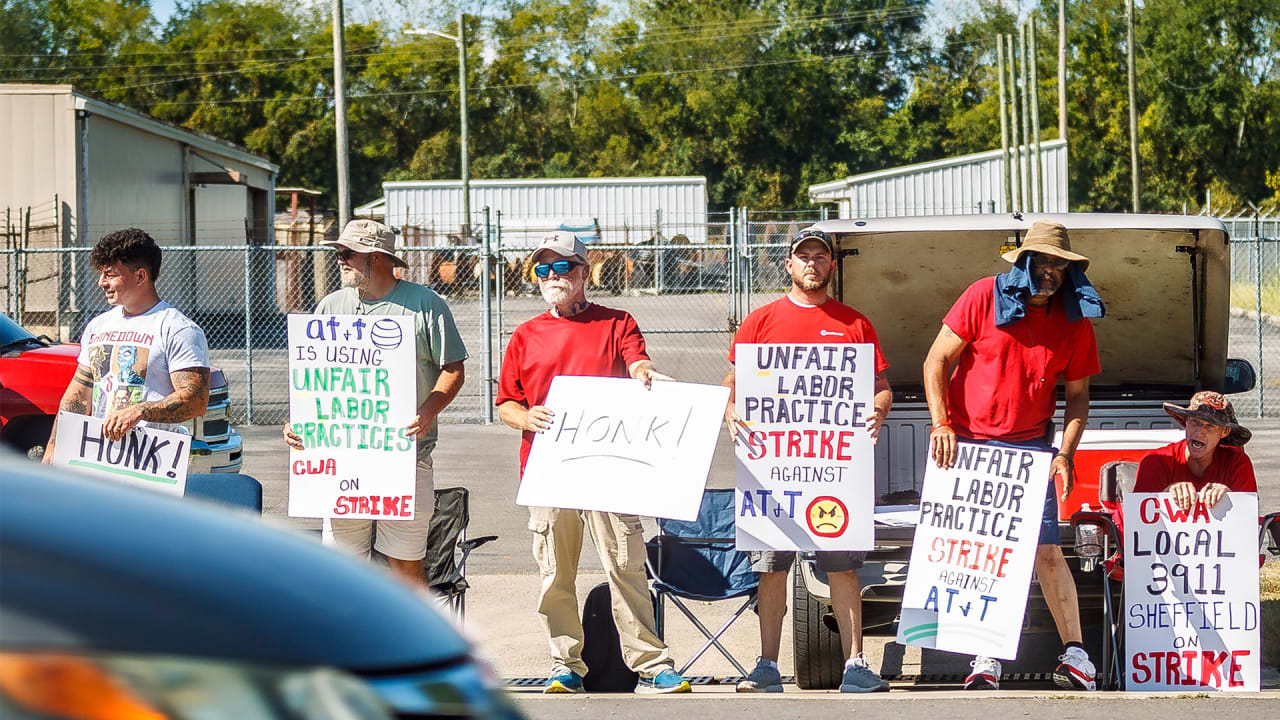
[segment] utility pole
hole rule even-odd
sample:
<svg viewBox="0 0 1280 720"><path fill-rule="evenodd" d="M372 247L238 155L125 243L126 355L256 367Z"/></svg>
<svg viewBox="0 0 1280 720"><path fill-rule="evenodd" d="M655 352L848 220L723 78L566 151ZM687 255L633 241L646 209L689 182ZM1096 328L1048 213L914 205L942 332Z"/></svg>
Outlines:
<svg viewBox="0 0 1280 720"><path fill-rule="evenodd" d="M460 105L460 161L462 192L462 213L461 232L464 243L470 236L470 184L468 116L467 63L465 24L465 13L458 12L458 35L452 35L436 30L423 28L406 30L406 34L421 36L435 36L455 42L458 49Z"/></svg>
<svg viewBox="0 0 1280 720"><path fill-rule="evenodd" d="M1135 50L1134 14L1133 0L1127 0L1126 7L1128 64L1129 126L1131 153L1132 204L1133 213L1141 212L1140 197L1140 179L1136 103Z"/></svg>
<svg viewBox="0 0 1280 720"><path fill-rule="evenodd" d="M1018 90L1013 35L1006 35L1006 51L1009 75L1011 108L1011 116L1013 156L1014 211L1021 211L1025 209L1022 192L1021 167L1022 163L1020 150L1019 119L1017 103Z"/></svg>
<svg viewBox="0 0 1280 720"><path fill-rule="evenodd" d="M1026 151L1024 155L1028 160L1024 178L1025 186L1023 190L1024 201L1024 210L1033 212L1037 210L1035 201L1032 191L1034 183L1033 177L1034 163L1030 151L1032 143L1032 138L1030 122L1029 83L1028 69L1029 49L1028 39L1029 31L1029 23L1023 22L1019 30L1020 48L1018 52L1018 56L1021 66L1021 116L1022 130Z"/></svg>
<svg viewBox="0 0 1280 720"><path fill-rule="evenodd" d="M1065 140L1067 136L1067 99L1066 88L1067 84L1066 71L1066 53L1067 55L1065 0L1059 0L1058 7L1058 112L1059 138Z"/></svg>
<svg viewBox="0 0 1280 720"><path fill-rule="evenodd" d="M1040 137L1041 133L1038 105L1039 101L1038 88L1038 60L1035 17L1034 13L1028 21L1028 25L1031 84L1031 113L1034 167L1034 186L1033 190L1034 196L1033 208L1037 213L1045 210L1044 194L1043 189L1046 184L1043 179L1043 166Z"/></svg>
<svg viewBox="0 0 1280 720"><path fill-rule="evenodd" d="M997 70L999 78L999 101L998 105L1000 118L1004 196L1005 203L1004 207L1006 212L1011 212L1013 208L1013 190L1012 186L1008 120L1008 108L1006 98L1006 88L1004 64L1004 34L997 34Z"/></svg>
<svg viewBox="0 0 1280 720"><path fill-rule="evenodd" d="M463 219L462 228L464 243L471 238L469 145L468 124L467 48L465 14L459 11L457 43L459 54L459 80L461 137L460 142ZM484 274L484 281L487 285L487 267Z"/></svg>
<svg viewBox="0 0 1280 720"><path fill-rule="evenodd" d="M348 154L348 143L347 139L344 57L344 16L342 0L332 0L333 25L334 65L335 120L337 171L339 232L345 227L349 219Z"/></svg>

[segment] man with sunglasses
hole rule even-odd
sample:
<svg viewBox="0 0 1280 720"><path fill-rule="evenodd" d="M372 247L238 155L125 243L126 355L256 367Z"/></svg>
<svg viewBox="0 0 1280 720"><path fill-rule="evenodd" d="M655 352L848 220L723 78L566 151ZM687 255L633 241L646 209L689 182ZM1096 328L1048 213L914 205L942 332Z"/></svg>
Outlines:
<svg viewBox="0 0 1280 720"><path fill-rule="evenodd" d="M497 403L502 422L523 432L519 472L523 472L535 434L549 430L555 412L543 405L554 376L634 377L649 387L654 379L670 379L656 371L646 352L645 341L631 314L588 302L584 294L590 271L585 245L572 233L561 230L546 234L531 257L539 288L549 309L517 327L510 339L502 366ZM690 685L675 669L664 642L659 638L644 567L645 551L640 520L634 515L572 509L531 507L529 528L533 533L533 553L542 577L538 609L550 641L552 667L544 693L574 693L582 691L587 668L581 656L584 634L578 611L575 584L585 525L609 579L613 613L626 665L640 676L635 692L645 694L690 692Z"/></svg>
<svg viewBox="0 0 1280 720"><path fill-rule="evenodd" d="M322 243L336 248L342 288L324 297L316 307L315 313L380 316L413 316L416 348L415 383L417 413L406 429L417 438L416 501L413 520L381 521L326 518L326 534L336 545L368 558L371 546L386 557L396 575L418 585L426 584L423 568L430 522L434 507L434 484L431 454L438 440L437 417L462 388L467 352L446 302L431 289L396 277L396 269L408 267L406 262L394 253L395 232L385 225L368 219L350 220L338 239ZM285 422L284 437L289 446L302 450L301 439Z"/></svg>
<svg viewBox="0 0 1280 720"><path fill-rule="evenodd" d="M793 284L787 295L750 313L739 327L729 353L730 364L734 363L736 346L741 343L871 343L874 347L874 381L873 412L866 418L866 429L874 443L893 401L892 391L885 373L889 366L882 353L874 328L865 315L829 296L828 289L835 269L836 255L832 239L823 231L806 228L793 238L785 265ZM866 552L823 551L816 553L818 567L829 575L833 613L837 621L845 663L840 688L845 693L887 692L890 685L871 668L862 652L861 587L857 571L863 562ZM797 554L792 551L751 552L752 569L759 573L758 608L761 654L753 671L735 687L738 693L775 693L784 691L778 666L782 625L787 607L787 576ZM742 425L734 406L735 372L731 369L723 383L732 389L725 413L728 430L735 443Z"/></svg>
<svg viewBox="0 0 1280 720"><path fill-rule="evenodd" d="M1054 452L1035 558L1035 572L1065 649L1054 672L1055 683L1067 689L1096 690L1095 669L1083 647L1076 587L1061 550L1054 478L1061 478L1063 501L1073 486L1072 458L1088 419L1089 408L1089 378L1100 371L1096 341L1089 317L1103 317L1103 304L1084 274L1089 262L1085 256L1072 252L1066 229L1058 223L1035 222L1019 247L1001 256L1015 266L1009 272L972 283L949 311L923 365L923 379L931 417L930 456L943 469L955 465L958 440ZM998 689L1001 671L999 660L978 656L964 687L968 689ZM1051 447L1058 380L1065 381L1065 422L1061 449Z"/></svg>

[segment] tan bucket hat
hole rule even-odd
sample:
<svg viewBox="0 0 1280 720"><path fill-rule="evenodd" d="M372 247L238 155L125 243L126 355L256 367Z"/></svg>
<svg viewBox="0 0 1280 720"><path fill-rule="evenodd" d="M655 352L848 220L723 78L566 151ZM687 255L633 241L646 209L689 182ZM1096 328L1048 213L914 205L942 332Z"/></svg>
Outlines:
<svg viewBox="0 0 1280 720"><path fill-rule="evenodd" d="M1231 432L1220 443L1225 445L1244 446L1251 438L1251 431L1239 424L1232 404L1223 394L1212 391L1202 391L1195 394L1186 408L1172 403L1163 403L1163 409L1181 425L1185 427L1187 418L1192 417L1213 425L1230 428Z"/></svg>
<svg viewBox="0 0 1280 720"><path fill-rule="evenodd" d="M407 268L407 263L395 253L395 232L389 227L376 221L365 219L350 220L337 240L323 241L323 245L334 247L340 246L359 253L381 252L389 256L398 267Z"/></svg>
<svg viewBox="0 0 1280 720"><path fill-rule="evenodd" d="M1001 255L1006 261L1016 264L1021 254L1025 252L1036 252L1082 263L1081 270L1087 270L1090 261L1087 257L1071 251L1067 230L1063 225L1044 221L1037 221L1030 228L1019 247Z"/></svg>

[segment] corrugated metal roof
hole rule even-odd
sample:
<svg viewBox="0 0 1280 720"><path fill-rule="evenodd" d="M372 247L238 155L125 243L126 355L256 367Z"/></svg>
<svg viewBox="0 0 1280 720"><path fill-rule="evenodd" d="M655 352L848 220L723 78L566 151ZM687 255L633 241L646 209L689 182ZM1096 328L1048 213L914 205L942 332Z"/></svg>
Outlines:
<svg viewBox="0 0 1280 720"><path fill-rule="evenodd" d="M886 217L1010 212L1004 198L1003 150L989 151L883 170L810 186L809 195L814 202L837 202L841 217ZM1043 209L1047 212L1067 212L1067 143L1061 139L1041 143ZM1034 161L1031 145L1021 148L1022 183L1028 199L1031 193ZM1019 202L1015 199L1014 208L1031 208L1030 200Z"/></svg>

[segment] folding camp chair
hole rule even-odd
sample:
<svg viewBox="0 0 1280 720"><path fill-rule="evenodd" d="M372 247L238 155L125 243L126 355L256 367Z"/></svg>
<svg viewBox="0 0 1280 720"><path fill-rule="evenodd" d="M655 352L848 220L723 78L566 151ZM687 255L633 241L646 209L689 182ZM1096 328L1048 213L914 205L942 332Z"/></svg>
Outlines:
<svg viewBox="0 0 1280 720"><path fill-rule="evenodd" d="M1102 572L1104 603L1102 655L1098 678L1100 689L1124 689L1124 673L1121 665L1124 633L1123 614L1117 615L1114 610L1111 580L1118 580L1118 605L1123 609L1123 567L1106 561L1115 553L1123 558L1123 499L1125 494L1132 492L1136 484L1138 463L1130 461L1116 461L1104 465L1100 470L1099 483L1099 499L1102 511L1081 511L1073 514L1071 524L1076 533L1076 554L1080 556L1083 570L1087 572L1097 569ZM1258 540L1260 553L1269 552L1274 555L1280 555L1280 513L1270 513L1260 519ZM1092 545L1081 545L1079 527L1092 526L1100 529Z"/></svg>
<svg viewBox="0 0 1280 720"><path fill-rule="evenodd" d="M193 497L207 500L260 514L262 510L262 486L255 478L243 474L223 473L197 473L186 476L185 497Z"/></svg>
<svg viewBox="0 0 1280 720"><path fill-rule="evenodd" d="M465 577L465 564L471 551L487 543L497 539L496 535L467 539L466 533L469 522L469 490L461 487L435 489L435 511L430 524L427 546L428 551L424 568L424 573L430 588L444 598L445 602L461 619L465 617L465 592L469 586Z"/></svg>
<svg viewBox="0 0 1280 720"><path fill-rule="evenodd" d="M705 490L697 521L692 522L658 519L659 534L647 543L647 567L657 598L655 612L658 635L664 637L665 603L668 599L708 640L679 671L683 675L713 644L744 677L749 671L720 643L720 637L749 609L755 607L759 576L750 569L750 559L746 553L735 549L734 491L730 489ZM744 602L727 622L713 633L693 614L682 600L714 601L745 597Z"/></svg>

